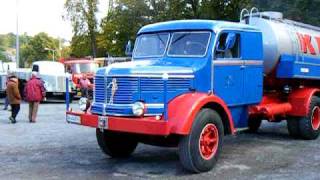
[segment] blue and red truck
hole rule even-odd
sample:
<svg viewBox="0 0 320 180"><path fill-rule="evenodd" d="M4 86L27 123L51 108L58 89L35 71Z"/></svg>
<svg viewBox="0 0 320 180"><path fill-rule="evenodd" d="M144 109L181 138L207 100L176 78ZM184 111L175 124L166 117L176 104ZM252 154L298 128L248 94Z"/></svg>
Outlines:
<svg viewBox="0 0 320 180"><path fill-rule="evenodd" d="M137 34L131 62L113 64L97 70L94 78L95 88L92 103L84 106L80 112L68 109L66 116L68 122L96 128L96 135L98 143L103 152L112 157L125 157L133 153L138 143L143 143L160 146L177 147L180 160L183 167L192 172L203 172L211 170L214 166L222 149L223 137L227 135L233 135L238 131L247 129L252 132L257 131L263 119L272 122L287 121L288 130L290 135L295 138L310 140L318 138L320 131L320 28L286 19L278 12L258 12L256 8L249 11L244 9L241 14L240 23L208 20L186 20L172 21L153 24L142 27Z"/></svg>

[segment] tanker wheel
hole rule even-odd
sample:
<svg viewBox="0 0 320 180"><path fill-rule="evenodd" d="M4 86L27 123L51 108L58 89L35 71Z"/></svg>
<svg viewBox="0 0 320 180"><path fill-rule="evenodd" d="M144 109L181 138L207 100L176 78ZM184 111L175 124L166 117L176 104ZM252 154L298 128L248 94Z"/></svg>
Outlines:
<svg viewBox="0 0 320 180"><path fill-rule="evenodd" d="M104 130L102 133L100 129L96 129L96 133L97 141L99 146L103 152L111 157L120 158L127 157L131 155L137 147L138 143L134 136L131 135L126 133L121 133L110 131Z"/></svg>
<svg viewBox="0 0 320 180"><path fill-rule="evenodd" d="M301 138L307 140L313 140L318 138L320 131L320 98L318 97L313 96L310 103L309 108L309 112L307 116L299 119L299 129Z"/></svg>
<svg viewBox="0 0 320 180"><path fill-rule="evenodd" d="M179 142L179 156L182 166L189 171L195 173L204 172L208 171L212 169L216 163L222 147L223 142L224 130L221 118L217 112L213 110L209 109L202 109L197 115L192 125L189 135L182 137Z"/></svg>
<svg viewBox="0 0 320 180"><path fill-rule="evenodd" d="M298 138L302 135L300 135L299 124L299 119L295 117L290 117L287 121L287 125L288 131L290 136L294 138Z"/></svg>
<svg viewBox="0 0 320 180"><path fill-rule="evenodd" d="M248 122L248 132L251 133L256 133L259 129L261 125L262 121L262 118L258 116L254 117L249 117Z"/></svg>

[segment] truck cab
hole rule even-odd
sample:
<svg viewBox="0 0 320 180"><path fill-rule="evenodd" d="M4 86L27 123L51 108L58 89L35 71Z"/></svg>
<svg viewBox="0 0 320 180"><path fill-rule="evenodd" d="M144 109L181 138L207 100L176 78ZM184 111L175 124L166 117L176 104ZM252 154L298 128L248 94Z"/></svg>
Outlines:
<svg viewBox="0 0 320 180"><path fill-rule="evenodd" d="M258 103L262 97L262 59L263 55L262 42L262 36L259 30L249 26L233 23L199 20L190 20L186 21L175 21L146 26L139 31L133 53L133 58L131 62L115 64L98 70L96 76L96 84L106 83L104 87L96 85L95 98L91 109L93 113L104 115L123 116L162 116L167 120L169 112L168 105L180 96L192 93L210 95L214 95L220 98L230 107L230 111L234 118L233 120L236 128L243 128L247 126L246 115L248 105ZM141 102L145 107L143 115L132 110Z"/></svg>
<svg viewBox="0 0 320 180"><path fill-rule="evenodd" d="M96 128L98 144L105 153L113 157L122 157L131 154L139 142L162 146L179 146L179 156L183 166L194 172L208 171L213 167L222 145L224 135L233 134L239 129L248 127L248 106L259 104L262 98L263 80L263 58L262 35L259 30L251 26L236 23L206 20L181 20L154 24L145 26L138 32L132 56L132 61L113 64L107 67L99 68L96 72L94 80L95 86L93 100L90 107L85 108L83 113L76 112L71 110L67 111L67 122Z"/></svg>

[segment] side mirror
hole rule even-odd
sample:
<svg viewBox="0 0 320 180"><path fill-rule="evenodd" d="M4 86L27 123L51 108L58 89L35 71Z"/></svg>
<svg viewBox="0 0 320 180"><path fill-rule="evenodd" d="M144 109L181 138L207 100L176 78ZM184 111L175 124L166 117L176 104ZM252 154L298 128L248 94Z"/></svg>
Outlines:
<svg viewBox="0 0 320 180"><path fill-rule="evenodd" d="M224 52L229 49L232 49L234 47L236 40L236 34L234 33L228 33L224 42L222 43L224 44L220 44L221 42L222 41L218 41L216 46L217 48L216 50L219 52Z"/></svg>
<svg viewBox="0 0 320 180"><path fill-rule="evenodd" d="M126 47L125 48L125 55L128 56L132 56L132 45L130 39L127 43Z"/></svg>
<svg viewBox="0 0 320 180"><path fill-rule="evenodd" d="M234 33L228 33L228 35L226 39L225 48L226 46L225 50L232 49L234 47L236 40L236 34Z"/></svg>

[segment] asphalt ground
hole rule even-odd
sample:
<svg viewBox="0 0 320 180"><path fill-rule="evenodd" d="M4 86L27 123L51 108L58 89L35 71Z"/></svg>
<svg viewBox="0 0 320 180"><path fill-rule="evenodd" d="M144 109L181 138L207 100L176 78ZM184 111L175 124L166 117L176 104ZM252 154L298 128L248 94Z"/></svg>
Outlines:
<svg viewBox="0 0 320 180"><path fill-rule="evenodd" d="M40 105L38 120L36 124L30 124L27 119L27 104L22 104L17 124L10 124L8 120L10 111L0 110L0 179L126 179L219 179L299 179L320 179L320 140L310 141L296 140L289 137L286 127L286 122L278 123L263 123L261 130L256 134L241 133L236 136L229 136L225 138L223 150L216 167L210 172L199 174L191 174L185 171L179 163L177 152L175 148L161 148L140 144L132 157L125 159L112 159L102 153L97 144L95 134L95 129L65 123L65 105L61 103L47 103Z"/></svg>

